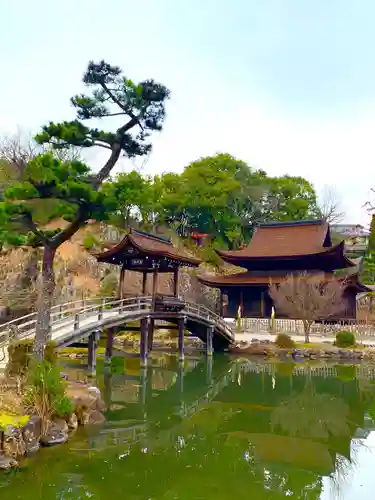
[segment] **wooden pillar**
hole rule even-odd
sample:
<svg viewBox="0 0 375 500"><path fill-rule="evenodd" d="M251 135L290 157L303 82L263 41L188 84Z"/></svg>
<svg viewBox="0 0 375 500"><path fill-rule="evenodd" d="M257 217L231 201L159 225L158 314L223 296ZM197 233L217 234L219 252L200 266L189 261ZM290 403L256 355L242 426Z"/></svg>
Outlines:
<svg viewBox="0 0 375 500"><path fill-rule="evenodd" d="M88 341L88 368L91 376L95 376L96 374L97 349L98 339L100 335L100 332L96 331L94 331L94 332L90 334Z"/></svg>
<svg viewBox="0 0 375 500"><path fill-rule="evenodd" d="M124 288L125 269L123 266L121 268L119 281L118 290L118 298L121 299L123 298Z"/></svg>
<svg viewBox="0 0 375 500"><path fill-rule="evenodd" d="M153 273L153 279L152 298L152 309L155 310L155 300L157 291L158 279L158 273L156 268Z"/></svg>
<svg viewBox="0 0 375 500"><path fill-rule="evenodd" d="M142 295L144 296L146 295L147 279L147 272L143 272L142 289Z"/></svg>
<svg viewBox="0 0 375 500"><path fill-rule="evenodd" d="M214 326L211 326L207 327L207 334L206 349L206 353L208 357L212 356L213 354L213 342Z"/></svg>
<svg viewBox="0 0 375 500"><path fill-rule="evenodd" d="M104 363L107 365L110 365L112 360L113 348L113 344L114 330L115 329L111 328L107 330L107 338L105 355L105 359Z"/></svg>
<svg viewBox="0 0 375 500"><path fill-rule="evenodd" d="M224 291L220 290L219 303L219 315L222 317L224 317L224 313L223 300L223 292Z"/></svg>
<svg viewBox="0 0 375 500"><path fill-rule="evenodd" d="M179 360L182 361L184 360L184 339L185 323L186 319L187 318L183 317L178 319L178 344Z"/></svg>
<svg viewBox="0 0 375 500"><path fill-rule="evenodd" d="M142 367L147 366L148 356L148 342L149 318L143 318L142 320L141 318L140 331L140 363Z"/></svg>
<svg viewBox="0 0 375 500"><path fill-rule="evenodd" d="M148 330L148 351L151 352L153 347L154 332L155 326L155 320L152 318L150 318Z"/></svg>
<svg viewBox="0 0 375 500"><path fill-rule="evenodd" d="M176 298L178 296L179 286L179 269L177 266L174 270L174 279L173 284L174 286L173 293Z"/></svg>

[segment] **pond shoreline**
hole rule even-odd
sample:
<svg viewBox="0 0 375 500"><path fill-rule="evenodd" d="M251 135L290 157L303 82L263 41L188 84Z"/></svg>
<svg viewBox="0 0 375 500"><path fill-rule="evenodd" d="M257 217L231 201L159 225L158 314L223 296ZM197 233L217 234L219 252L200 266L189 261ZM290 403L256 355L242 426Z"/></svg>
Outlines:
<svg viewBox="0 0 375 500"><path fill-rule="evenodd" d="M106 409L99 389L91 384L74 381L70 381L67 386L66 394L73 404L73 412L64 418L56 418L48 423L47 428L44 432L42 418L36 414L19 417L6 416L9 423L0 428L0 471L19 467L19 462L37 453L41 447L50 447L65 444L73 433L81 426L102 424L106 421L103 413Z"/></svg>
<svg viewBox="0 0 375 500"><path fill-rule="evenodd" d="M297 342L296 347L290 348L279 347L269 340L249 343L241 342L230 348L229 352L235 355L262 356L268 358L295 359L313 359L336 360L358 361L375 360L375 348L369 347L357 346L349 348L342 348L335 346L330 343L317 345L302 344L300 347Z"/></svg>

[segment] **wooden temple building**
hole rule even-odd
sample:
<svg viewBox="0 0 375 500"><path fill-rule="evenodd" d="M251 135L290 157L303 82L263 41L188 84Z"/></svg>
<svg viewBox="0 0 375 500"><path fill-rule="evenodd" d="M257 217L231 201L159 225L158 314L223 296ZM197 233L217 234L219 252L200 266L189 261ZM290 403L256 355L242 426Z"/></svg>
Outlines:
<svg viewBox="0 0 375 500"><path fill-rule="evenodd" d="M197 267L202 262L198 259L191 257L185 255L176 248L168 238L132 229L120 242L111 248L95 256L98 262L104 262L121 266L120 280L119 285L119 298L124 298L126 287L126 271L133 271L141 273L143 277L142 282L142 295L146 295L146 287L149 275L152 277L152 296L156 297L158 289L158 275L161 273L173 273L173 296L178 297L179 279L179 269L182 267Z"/></svg>
<svg viewBox="0 0 375 500"><path fill-rule="evenodd" d="M151 308L137 311L135 315L140 317L140 356L143 364L147 363L148 352L152 350L155 324L155 320L162 319L173 322L178 323L178 344L180 360L184 359L184 333L186 326L186 315L183 311L186 303L178 296L179 282L179 267L198 267L201 261L185 255L173 246L172 242L167 238L132 229L119 243L107 250L96 255L97 261L121 266L118 294L119 300L124 299L126 284L126 271L133 271L143 274L141 295L146 296L146 291L148 276L152 276ZM160 273L171 273L173 277L173 292L167 295L158 294L158 277ZM112 329L107 340L106 355L109 359L112 355L112 349L114 330ZM207 351L211 356L213 344L213 331L207 335Z"/></svg>
<svg viewBox="0 0 375 500"><path fill-rule="evenodd" d="M310 221L278 222L258 225L248 246L235 251L218 251L219 255L225 262L246 269L246 271L228 275L206 275L199 278L202 283L210 287L218 288L221 292L221 315L230 318L236 318L240 307L242 317L265 318L271 318L273 302L268 292L270 284L276 284L282 282L289 274L298 274L305 272L312 274L323 273L328 278L333 276L335 271L354 268L355 264L344 255L344 242L334 245L331 240L329 224L321 220ZM347 283L343 298L345 302L345 311L340 319L356 319L356 294L371 291L359 281L358 274L348 272ZM277 317L283 317L281 311L276 311Z"/></svg>

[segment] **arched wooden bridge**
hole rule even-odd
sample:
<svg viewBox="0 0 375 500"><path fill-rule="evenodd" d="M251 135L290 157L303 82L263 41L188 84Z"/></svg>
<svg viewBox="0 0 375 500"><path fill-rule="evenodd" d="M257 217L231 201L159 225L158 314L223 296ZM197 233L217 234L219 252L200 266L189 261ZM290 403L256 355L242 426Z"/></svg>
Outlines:
<svg viewBox="0 0 375 500"><path fill-rule="evenodd" d="M180 324L179 329L186 329L206 343L209 354L213 350L223 350L234 341L234 332L221 317L203 306L188 302L183 302L183 306L179 311L155 310L155 304L152 296L140 296L124 299L105 298L77 301L55 306L51 309L50 330L50 338L60 347L66 346L83 339L99 335L101 331L123 326L130 322L141 321L141 338L142 336L142 323L146 332L142 345L146 353L150 350L152 339L148 334L150 330L149 323L159 320ZM0 360L5 355L9 342L14 338L21 339L34 338L35 332L37 313L32 313L26 316L13 320L0 326ZM180 356L183 355L183 345L180 345ZM183 344L183 339L179 338Z"/></svg>

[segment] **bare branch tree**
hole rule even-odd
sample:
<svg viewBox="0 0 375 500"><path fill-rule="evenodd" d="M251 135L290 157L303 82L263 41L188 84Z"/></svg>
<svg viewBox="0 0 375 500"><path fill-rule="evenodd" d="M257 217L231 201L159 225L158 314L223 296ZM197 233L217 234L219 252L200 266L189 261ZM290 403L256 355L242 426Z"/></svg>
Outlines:
<svg viewBox="0 0 375 500"><path fill-rule="evenodd" d="M335 189L331 186L325 186L322 192L319 207L320 214L321 218L331 224L338 223L342 221L345 217L345 213L342 209L341 202L337 193Z"/></svg>
<svg viewBox="0 0 375 500"><path fill-rule="evenodd" d="M309 335L311 326L314 321L326 319L334 316L344 310L344 306L343 293L345 289L345 282L333 278L327 279L322 275L310 275L305 273L297 275L291 275L284 281L279 284L270 285L269 293L275 305L276 311L279 310L291 318L302 320L304 326L305 338L307 344L309 341Z"/></svg>
<svg viewBox="0 0 375 500"><path fill-rule="evenodd" d="M35 142L30 134L18 129L16 133L12 135L0 137L0 158L8 167L8 175L15 181L21 179L25 171L28 162L40 154L51 152L57 158L62 161L68 161L79 160L81 156L79 147L71 147L64 150L58 149L54 149L48 144L40 145Z"/></svg>

